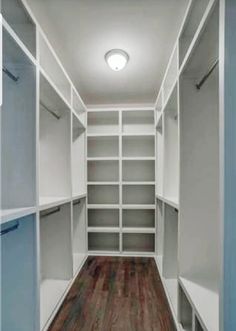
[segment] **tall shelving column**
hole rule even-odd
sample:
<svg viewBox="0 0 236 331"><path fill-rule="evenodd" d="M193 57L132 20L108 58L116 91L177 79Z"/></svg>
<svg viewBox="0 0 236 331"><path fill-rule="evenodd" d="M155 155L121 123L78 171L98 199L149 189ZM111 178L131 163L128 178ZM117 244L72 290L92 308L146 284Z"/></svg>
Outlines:
<svg viewBox="0 0 236 331"><path fill-rule="evenodd" d="M91 253L104 254L153 254L155 250L155 184L154 180L155 164L154 135L154 111L150 109L97 109L89 109L88 116L88 199L88 249ZM100 187L99 195L94 193L94 188ZM120 188L114 193L114 187ZM117 197L114 202L111 198Z"/></svg>

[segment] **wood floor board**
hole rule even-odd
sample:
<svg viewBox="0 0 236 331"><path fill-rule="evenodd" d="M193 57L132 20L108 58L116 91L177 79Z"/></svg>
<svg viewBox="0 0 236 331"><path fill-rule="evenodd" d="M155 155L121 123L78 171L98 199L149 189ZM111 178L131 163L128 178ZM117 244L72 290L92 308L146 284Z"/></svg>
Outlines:
<svg viewBox="0 0 236 331"><path fill-rule="evenodd" d="M131 257L94 257L90 256L76 279L48 331L176 331L169 307L155 262L153 258Z"/></svg>

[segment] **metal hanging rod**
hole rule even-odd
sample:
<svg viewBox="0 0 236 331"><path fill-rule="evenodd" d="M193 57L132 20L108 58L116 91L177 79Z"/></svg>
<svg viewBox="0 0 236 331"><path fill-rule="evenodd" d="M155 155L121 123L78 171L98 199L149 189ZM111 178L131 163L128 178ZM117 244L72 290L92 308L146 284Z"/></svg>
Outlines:
<svg viewBox="0 0 236 331"><path fill-rule="evenodd" d="M16 224L13 225L5 229L0 231L0 236L4 235L8 233L16 230L17 228L18 230L19 225L19 221L17 221Z"/></svg>
<svg viewBox="0 0 236 331"><path fill-rule="evenodd" d="M11 79L15 82L16 82L20 79L18 78L20 77L16 76L10 72L7 68L3 66L2 71Z"/></svg>
<svg viewBox="0 0 236 331"><path fill-rule="evenodd" d="M60 118L60 116L55 113L55 112L50 109L41 101L40 100L40 105L47 111L57 119L59 120Z"/></svg>
<svg viewBox="0 0 236 331"><path fill-rule="evenodd" d="M58 212L62 209L59 207L56 208L50 211L46 212L41 212L41 213L40 217L43 218Z"/></svg>
<svg viewBox="0 0 236 331"><path fill-rule="evenodd" d="M81 203L80 199L78 200L73 202L73 206L77 205Z"/></svg>
<svg viewBox="0 0 236 331"><path fill-rule="evenodd" d="M196 87L199 91L201 88L204 84L208 78L214 70L219 63L219 59L217 59L211 66L208 70L207 72L200 81L196 84Z"/></svg>

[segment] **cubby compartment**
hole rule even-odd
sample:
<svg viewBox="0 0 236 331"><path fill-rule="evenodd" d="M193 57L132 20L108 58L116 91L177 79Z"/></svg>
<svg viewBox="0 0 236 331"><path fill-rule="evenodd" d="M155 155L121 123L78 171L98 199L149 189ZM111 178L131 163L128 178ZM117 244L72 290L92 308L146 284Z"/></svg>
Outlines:
<svg viewBox="0 0 236 331"><path fill-rule="evenodd" d="M3 29L3 76L2 74L3 84L2 89L3 101L1 111L1 203L1 207L3 214L7 213L10 215L16 209L32 207L36 205L36 71L35 67L7 32Z"/></svg>
<svg viewBox="0 0 236 331"><path fill-rule="evenodd" d="M82 100L73 87L72 92L72 107L75 112L79 118L79 119L83 125L84 126L86 126L86 109L84 104Z"/></svg>
<svg viewBox="0 0 236 331"><path fill-rule="evenodd" d="M88 112L88 134L118 134L119 132L119 112L117 111L95 111L93 112Z"/></svg>
<svg viewBox="0 0 236 331"><path fill-rule="evenodd" d="M122 111L122 132L125 133L130 134L153 133L154 129L154 111L152 110L142 110L144 111L138 110L140 111Z"/></svg>
<svg viewBox="0 0 236 331"><path fill-rule="evenodd" d="M122 139L122 149L123 157L154 157L155 152L154 143L154 135L152 136L123 136Z"/></svg>
<svg viewBox="0 0 236 331"><path fill-rule="evenodd" d="M40 78L40 121L39 125L40 129L40 140L39 144L40 154L40 180L39 185L40 201L40 205L46 204L51 201L54 201L60 198L70 197L71 193L70 174L70 141L71 137L70 128L70 112L66 105L46 79L41 73Z"/></svg>
<svg viewBox="0 0 236 331"><path fill-rule="evenodd" d="M122 188L123 189L122 196L123 200L123 204L127 205L128 204L133 205L131 204L138 205L142 205L155 204L155 186L153 185L123 185Z"/></svg>
<svg viewBox="0 0 236 331"><path fill-rule="evenodd" d="M119 209L88 209L88 227L119 227Z"/></svg>
<svg viewBox="0 0 236 331"><path fill-rule="evenodd" d="M119 185L88 185L88 204L119 204Z"/></svg>
<svg viewBox="0 0 236 331"><path fill-rule="evenodd" d="M54 52L50 46L48 42L40 32L39 35L39 44L40 52L39 57L40 61L40 65L42 68L47 74L50 79L56 87L61 95L62 95L69 104L71 103L71 86L69 81L61 65L58 61L56 56Z"/></svg>
<svg viewBox="0 0 236 331"><path fill-rule="evenodd" d="M194 52L187 65L181 77L180 84L181 105L180 120L180 154L181 163L180 174L180 197L181 215L179 243L179 271L182 282L197 313L207 330L219 330L219 303L221 256L220 194L219 183L220 176L219 136L219 69L217 65L204 82L197 86L218 56L218 49L219 43L218 36L219 22L219 9L217 4L208 19Z"/></svg>
<svg viewBox="0 0 236 331"><path fill-rule="evenodd" d="M73 274L75 275L78 270L81 266L86 256L87 247L86 246L86 198L82 198L84 199L78 199L74 200L72 205L73 207L73 227L72 238L73 258Z"/></svg>
<svg viewBox="0 0 236 331"><path fill-rule="evenodd" d="M161 116L157 125L156 130L156 192L159 196L163 196L163 185L164 167L164 135L163 120L163 116Z"/></svg>
<svg viewBox="0 0 236 331"><path fill-rule="evenodd" d="M177 62L178 56L177 47L176 47L170 59L170 60L166 74L163 84L163 103L165 104L167 101L169 97L173 87L177 80L178 68L178 60Z"/></svg>
<svg viewBox="0 0 236 331"><path fill-rule="evenodd" d="M123 209L122 220L122 224L123 228L155 228L155 210L149 209Z"/></svg>
<svg viewBox="0 0 236 331"><path fill-rule="evenodd" d="M88 144L87 149L88 157L118 157L119 155L119 141L118 137L88 137Z"/></svg>
<svg viewBox="0 0 236 331"><path fill-rule="evenodd" d="M91 182L118 182L119 180L119 161L105 160L98 160L94 161L88 161L88 181Z"/></svg>
<svg viewBox="0 0 236 331"><path fill-rule="evenodd" d="M38 329L36 309L37 307L37 263L36 240L36 224L35 215L30 215L23 218L14 220L5 224L0 226L1 250L1 324L2 330L17 331L19 330L30 331Z"/></svg>
<svg viewBox="0 0 236 331"><path fill-rule="evenodd" d="M40 299L40 324L42 329L45 326L47 322L66 290L73 275L72 243L71 236L72 231L71 224L71 205L69 203L64 205L45 210L40 213L40 252L41 274Z"/></svg>
<svg viewBox="0 0 236 331"><path fill-rule="evenodd" d="M3 17L18 36L34 57L36 57L36 28L35 24L21 1L17 0L1 0L1 13Z"/></svg>
<svg viewBox="0 0 236 331"><path fill-rule="evenodd" d="M164 197L169 200L174 202L174 203L178 204L178 191L179 187L178 183L179 175L179 144L178 121L178 113L177 90L177 85L173 91L171 95L164 111L164 165Z"/></svg>
<svg viewBox="0 0 236 331"><path fill-rule="evenodd" d="M183 290L180 285L179 287L179 321L181 325L183 331L191 331L193 330L192 321L193 319L192 314L193 314L191 305L188 300L188 299Z"/></svg>
<svg viewBox="0 0 236 331"><path fill-rule="evenodd" d="M72 118L73 122L72 141L72 153L71 157L72 161L72 190L73 196L77 196L86 192L86 133L84 128L78 120L76 116L73 113Z"/></svg>
<svg viewBox="0 0 236 331"><path fill-rule="evenodd" d="M91 232L89 233L88 234L88 250L91 251L95 251L114 252L119 252L119 233L101 233Z"/></svg>
<svg viewBox="0 0 236 331"><path fill-rule="evenodd" d="M123 160L122 165L122 176L123 176L122 180L126 182L154 182L155 180L155 161L153 160Z"/></svg>
<svg viewBox="0 0 236 331"><path fill-rule="evenodd" d="M123 233L122 237L123 247L123 252L128 252L147 253L154 253L155 251L155 236L154 234L140 233Z"/></svg>
<svg viewBox="0 0 236 331"><path fill-rule="evenodd" d="M210 0L193 0L191 3L188 13L188 15L182 30L179 41L179 57L180 67L182 63L194 37L197 31L199 25L210 2Z"/></svg>

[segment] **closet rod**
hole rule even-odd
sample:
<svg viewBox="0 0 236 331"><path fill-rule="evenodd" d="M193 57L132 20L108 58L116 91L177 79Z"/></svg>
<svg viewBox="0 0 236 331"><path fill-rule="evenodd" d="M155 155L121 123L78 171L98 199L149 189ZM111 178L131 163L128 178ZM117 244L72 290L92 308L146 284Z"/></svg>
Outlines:
<svg viewBox="0 0 236 331"><path fill-rule="evenodd" d="M20 79L18 78L20 77L16 76L10 72L7 68L3 66L2 71L11 79L15 82L16 82Z"/></svg>
<svg viewBox="0 0 236 331"><path fill-rule="evenodd" d="M17 221L15 225L14 223L14 225L10 227L0 231L0 236L4 235L15 230L19 227L19 221Z"/></svg>
<svg viewBox="0 0 236 331"><path fill-rule="evenodd" d="M199 91L201 88L204 84L208 78L214 70L218 64L219 63L219 59L217 59L211 66L208 70L207 72L200 81L196 84L196 87Z"/></svg>
<svg viewBox="0 0 236 331"><path fill-rule="evenodd" d="M79 200L74 202L73 201L73 206L80 204L81 201Z"/></svg>
<svg viewBox="0 0 236 331"><path fill-rule="evenodd" d="M60 116L55 113L55 112L50 109L41 101L40 100L40 105L47 111L57 119L59 120L60 118Z"/></svg>
<svg viewBox="0 0 236 331"><path fill-rule="evenodd" d="M57 207L57 208L51 211L45 213L41 213L40 217L43 218L58 212L62 209L59 207Z"/></svg>

